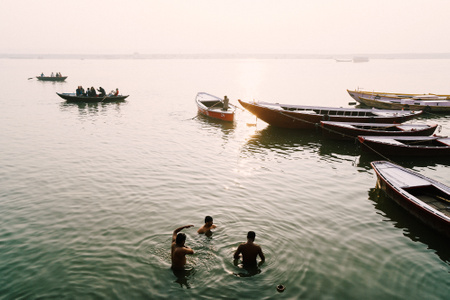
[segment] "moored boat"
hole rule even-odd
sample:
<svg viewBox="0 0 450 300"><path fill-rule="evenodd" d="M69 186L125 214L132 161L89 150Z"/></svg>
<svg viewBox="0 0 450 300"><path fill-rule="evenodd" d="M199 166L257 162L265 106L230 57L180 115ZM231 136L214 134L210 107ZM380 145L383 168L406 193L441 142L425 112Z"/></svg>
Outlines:
<svg viewBox="0 0 450 300"><path fill-rule="evenodd" d="M450 156L450 138L441 136L358 136L358 139L361 144L363 150L372 151L382 155L395 156Z"/></svg>
<svg viewBox="0 0 450 300"><path fill-rule="evenodd" d="M444 184L413 171L387 161L376 161L371 163L371 165L377 176L377 187L384 191L386 194L407 211L411 214L430 227L450 238L450 188Z"/></svg>
<svg viewBox="0 0 450 300"><path fill-rule="evenodd" d="M226 96L222 99L216 96L203 92L199 92L195 99L199 113L208 117L221 120L230 122L234 121L234 116L236 107L228 102L228 98Z"/></svg>
<svg viewBox="0 0 450 300"><path fill-rule="evenodd" d="M431 94L433 93L425 94L401 93L385 92L375 91L353 90L347 90L347 91L352 98L358 101L360 97L379 100L405 99L411 99L428 101L437 100L450 100L450 95L438 94Z"/></svg>
<svg viewBox="0 0 450 300"><path fill-rule="evenodd" d="M398 99L384 100L372 99L361 96L359 98L359 102L367 106L382 109L399 109L418 110L422 110L426 112L441 113L450 113L450 100L436 99L431 100L407 99Z"/></svg>
<svg viewBox="0 0 450 300"><path fill-rule="evenodd" d="M238 100L243 107L260 119L273 126L284 128L301 129L311 129L320 126L320 121L358 122L369 123L401 123L420 115L422 111L385 110L352 108L338 108L314 106L293 105L285 104L261 102L247 102Z"/></svg>
<svg viewBox="0 0 450 300"><path fill-rule="evenodd" d="M358 102L366 106L382 109L397 109L420 110L439 113L450 113L450 95L438 94L414 94L400 93L378 92L372 91L374 92L359 90L347 90L350 96Z"/></svg>
<svg viewBox="0 0 450 300"><path fill-rule="evenodd" d="M53 81L60 82L65 81L68 76L57 76L59 77L53 76L36 76L37 79L41 81Z"/></svg>
<svg viewBox="0 0 450 300"><path fill-rule="evenodd" d="M121 95L113 96L115 95L98 96L94 97L84 96L78 96L74 93L55 93L59 96L69 102L118 102L123 101L130 95Z"/></svg>
<svg viewBox="0 0 450 300"><path fill-rule="evenodd" d="M331 138L336 139L352 140L361 135L370 136L428 136L434 133L438 126L437 124L432 125L422 124L405 124L377 123L366 123L344 122L320 121L324 134Z"/></svg>

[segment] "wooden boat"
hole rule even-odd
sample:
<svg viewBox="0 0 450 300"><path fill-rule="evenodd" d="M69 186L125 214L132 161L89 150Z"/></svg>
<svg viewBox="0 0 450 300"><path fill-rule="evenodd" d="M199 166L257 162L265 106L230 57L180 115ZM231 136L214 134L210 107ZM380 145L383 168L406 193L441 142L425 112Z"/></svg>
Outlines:
<svg viewBox="0 0 450 300"><path fill-rule="evenodd" d="M422 124L401 124L379 123L364 123L344 122L320 121L321 127L324 134L331 138L337 139L352 140L361 135L370 136L428 136L434 133L438 126L437 124L432 125Z"/></svg>
<svg viewBox="0 0 450 300"><path fill-rule="evenodd" d="M431 100L402 99L383 100L371 99L360 96L359 98L359 102L367 106L382 109L399 109L418 110L422 110L426 112L441 113L450 113L450 100L438 100L440 99Z"/></svg>
<svg viewBox="0 0 450 300"><path fill-rule="evenodd" d="M78 96L77 97L75 93L55 93L59 96L69 102L118 102L123 101L130 95L120 95L116 96L110 95L93 97L83 96Z"/></svg>
<svg viewBox="0 0 450 300"><path fill-rule="evenodd" d="M351 122L378 123L401 123L420 115L422 111L411 112L413 111L367 109L347 108L337 108L314 106L291 105L285 104L261 102L246 102L238 100L243 107L260 119L271 125L283 128L306 129L311 129L320 126L320 120L330 121Z"/></svg>
<svg viewBox="0 0 450 300"><path fill-rule="evenodd" d="M223 99L207 93L199 92L196 97L195 101L197 105L199 113L208 117L221 120L230 122L234 121L234 116L236 107L228 103L225 103Z"/></svg>
<svg viewBox="0 0 450 300"><path fill-rule="evenodd" d="M373 151L382 155L405 156L450 156L450 138L439 136L364 136L358 136L358 139L362 146L363 150Z"/></svg>
<svg viewBox="0 0 450 300"><path fill-rule="evenodd" d="M53 81L60 82L65 81L65 79L69 76L54 77L56 76L36 76L37 79L41 81Z"/></svg>
<svg viewBox="0 0 450 300"><path fill-rule="evenodd" d="M450 100L450 95L438 94L431 94L433 93L425 94L399 93L383 92L375 91L353 90L347 90L347 91L352 98L359 102L360 97L379 100L405 99L421 100L425 101L442 100Z"/></svg>
<svg viewBox="0 0 450 300"><path fill-rule="evenodd" d="M395 93L373 92L357 90L355 91L347 90L350 96L358 102L367 106L382 109L397 109L420 110L439 113L450 113L450 95L436 94L417 94Z"/></svg>
<svg viewBox="0 0 450 300"><path fill-rule="evenodd" d="M377 187L384 191L389 197L414 216L430 227L450 238L450 187L447 186L437 181L415 172L392 163L385 161L377 161L370 163L377 176Z"/></svg>

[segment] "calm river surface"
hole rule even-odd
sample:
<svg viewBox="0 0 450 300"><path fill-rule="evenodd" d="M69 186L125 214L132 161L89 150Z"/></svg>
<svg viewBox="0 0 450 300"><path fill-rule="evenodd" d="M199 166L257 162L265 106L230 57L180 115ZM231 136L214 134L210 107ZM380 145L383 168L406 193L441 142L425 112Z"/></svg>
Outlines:
<svg viewBox="0 0 450 300"><path fill-rule="evenodd" d="M345 90L359 88L388 91L450 93L450 60L372 60L367 63L337 63L333 60L247 59L78 60L26 59L1 59L0 134L0 299L350 299L447 299L450 294L450 242L418 222L375 188L376 177L369 163L382 158L364 153L352 142L332 142L316 132L284 130L273 128L240 109L233 124L224 124L198 117L193 98L201 91L228 98L236 105L238 99L314 105L347 106L352 100ZM258 275L247 277L233 275L244 271L233 263L232 254L250 229L256 232L256 242L262 246L266 259ZM107 92L117 87L130 97L123 103L77 105L66 103L54 92L74 92L78 85L104 87ZM196 253L188 258L188 271L180 276L170 270L170 247L172 230L193 223L195 228L186 229L187 243ZM450 185L450 160L398 159L393 161ZM63 83L40 82L29 78L42 73L60 72L70 77ZM196 234L206 215L212 215L218 227L210 238ZM442 124L441 135L450 135L450 116L429 116L414 121ZM286 285L283 294L276 291L277 284Z"/></svg>

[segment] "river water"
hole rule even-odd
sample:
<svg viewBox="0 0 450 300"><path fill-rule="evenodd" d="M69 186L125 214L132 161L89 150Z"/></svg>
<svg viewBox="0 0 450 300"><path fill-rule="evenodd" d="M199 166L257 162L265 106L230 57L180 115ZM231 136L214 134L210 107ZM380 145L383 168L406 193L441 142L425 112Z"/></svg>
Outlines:
<svg viewBox="0 0 450 300"><path fill-rule="evenodd" d="M239 108L234 124L222 124L198 116L193 98L200 91L230 98L230 102L238 105L237 99L313 105L348 106L352 100L345 90L359 88L388 91L449 93L450 60L372 60L367 63L337 63L333 60L279 59L97 59L1 59L0 140L0 299L180 299L447 299L450 294L450 242L409 215L375 188L376 178L369 162L383 158L362 152L354 142L331 141L314 131L296 131L273 128ZM69 104L58 97L55 92L74 92L78 85L120 89L121 93L130 95L125 103ZM248 230L256 231L256 242L262 246L267 260L255 276L238 276L246 273L232 259L234 250L244 241ZM196 253L188 258L187 271L181 275L170 270L170 246L173 229L188 224L196 226L185 230L188 244ZM445 159L396 158L396 162L449 185L450 161ZM442 135L450 135L450 116L426 116L414 122L442 124ZM41 73L59 72L70 77L63 83L40 82L31 78ZM196 233L206 215L211 215L218 227L210 238ZM283 294L276 291L278 283L287 287Z"/></svg>

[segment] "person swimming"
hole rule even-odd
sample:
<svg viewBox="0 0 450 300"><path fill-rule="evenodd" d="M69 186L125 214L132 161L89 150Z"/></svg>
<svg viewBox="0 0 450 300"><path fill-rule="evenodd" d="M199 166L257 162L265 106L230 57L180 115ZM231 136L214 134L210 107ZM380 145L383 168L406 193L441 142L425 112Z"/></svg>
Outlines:
<svg viewBox="0 0 450 300"><path fill-rule="evenodd" d="M200 234L212 235L211 229L213 229L217 227L217 226L213 224L213 218L210 216L206 216L204 222L205 220L205 224L199 228L197 232Z"/></svg>

